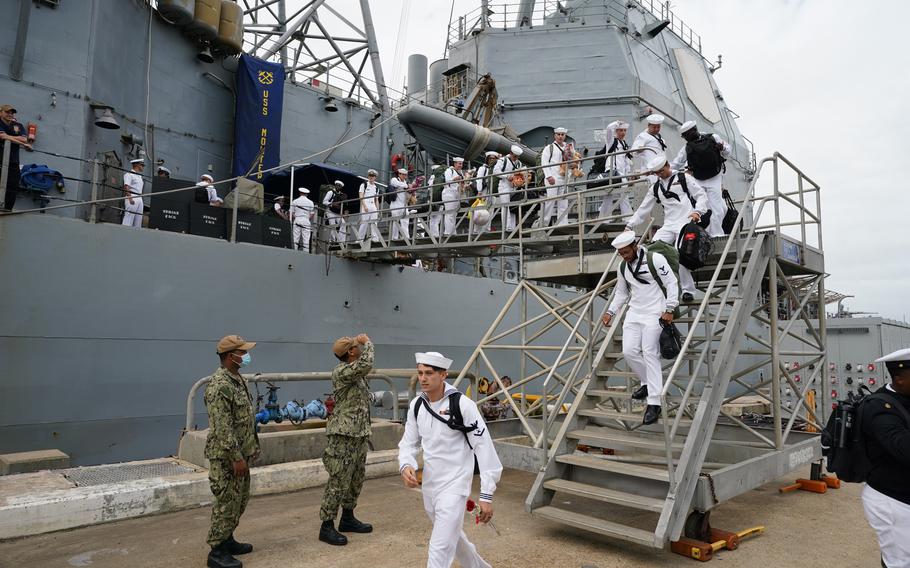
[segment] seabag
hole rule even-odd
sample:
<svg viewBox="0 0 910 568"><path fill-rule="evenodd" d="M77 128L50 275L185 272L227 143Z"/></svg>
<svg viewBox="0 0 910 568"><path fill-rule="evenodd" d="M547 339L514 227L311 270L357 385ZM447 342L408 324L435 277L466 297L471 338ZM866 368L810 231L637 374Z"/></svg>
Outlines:
<svg viewBox="0 0 910 568"><path fill-rule="evenodd" d="M698 180L706 180L715 176L721 172L723 168L724 160L717 147L717 142L711 134L703 134L693 141L686 144L686 148L688 168L692 171L692 175Z"/></svg>
<svg viewBox="0 0 910 568"><path fill-rule="evenodd" d="M677 242L677 248L679 252L679 263L690 270L695 270L704 266L707 258L713 250L713 242L707 233L702 227L695 223L690 222L683 226L680 232Z"/></svg>
<svg viewBox="0 0 910 568"><path fill-rule="evenodd" d="M682 345L681 335L674 323L668 323L661 320L662 329L659 338L659 346L662 359L675 359L681 351Z"/></svg>
<svg viewBox="0 0 910 568"><path fill-rule="evenodd" d="M826 469L844 481L857 483L866 481L871 468L866 449L862 417L864 405L872 398L884 399L900 412L906 423L910 426L910 415L895 397L885 392L872 393L864 384L859 390L859 394L849 393L847 399L838 401L826 424L821 436L822 453L827 459ZM870 394L863 394L863 390Z"/></svg>
<svg viewBox="0 0 910 568"><path fill-rule="evenodd" d="M735 226L738 215L735 205L728 191L725 188L721 193L727 207L727 210L722 221L722 228L724 233L728 235L734 231Z"/></svg>
<svg viewBox="0 0 910 568"><path fill-rule="evenodd" d="M447 425L451 429L462 432L469 448L474 449L468 437L468 433L478 429L478 424L476 421L470 425L465 425L460 406L460 399L462 395L461 391L456 391L448 395L449 405L449 415L448 419L442 417L434 411L425 397L419 396L419 401L415 404L413 412L415 421L421 407L424 405L431 416ZM475 454L474 459L474 475L479 474L479 467Z"/></svg>

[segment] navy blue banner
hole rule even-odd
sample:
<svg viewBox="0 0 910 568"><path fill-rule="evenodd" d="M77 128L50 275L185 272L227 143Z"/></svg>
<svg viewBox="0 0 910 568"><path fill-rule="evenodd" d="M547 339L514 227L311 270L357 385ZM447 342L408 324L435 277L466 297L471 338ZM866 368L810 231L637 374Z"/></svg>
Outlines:
<svg viewBox="0 0 910 568"><path fill-rule="evenodd" d="M284 71L282 65L265 61L242 53L236 75L236 97L233 176L245 176L257 181L262 181L263 171L279 165L281 119L283 98Z"/></svg>

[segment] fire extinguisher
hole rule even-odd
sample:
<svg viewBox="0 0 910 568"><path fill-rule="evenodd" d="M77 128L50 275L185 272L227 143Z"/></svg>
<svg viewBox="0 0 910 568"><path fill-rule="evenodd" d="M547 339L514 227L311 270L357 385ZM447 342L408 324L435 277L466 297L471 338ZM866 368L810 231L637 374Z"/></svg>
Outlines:
<svg viewBox="0 0 910 568"><path fill-rule="evenodd" d="M30 121L27 125L27 141L30 145L35 141L37 133L37 125Z"/></svg>

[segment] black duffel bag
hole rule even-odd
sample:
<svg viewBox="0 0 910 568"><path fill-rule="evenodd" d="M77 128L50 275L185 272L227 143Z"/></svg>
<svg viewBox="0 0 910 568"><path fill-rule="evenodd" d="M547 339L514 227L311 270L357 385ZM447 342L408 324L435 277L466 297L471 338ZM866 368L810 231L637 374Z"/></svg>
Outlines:
<svg viewBox="0 0 910 568"><path fill-rule="evenodd" d="M680 231L677 243L677 249L679 252L679 263L690 270L695 270L704 266L707 258L713 250L713 241L706 231L698 224L691 222L683 226Z"/></svg>
<svg viewBox="0 0 910 568"><path fill-rule="evenodd" d="M729 193L726 189L722 189L722 196L727 207L727 210L722 221L722 227L724 234L728 235L734 232L736 221L738 216L738 212L732 199Z"/></svg>
<svg viewBox="0 0 910 568"><path fill-rule="evenodd" d="M662 358L670 360L675 359L681 351L682 345L682 340L681 335L674 323L668 323L663 320L659 320L662 328L659 340L660 353Z"/></svg>

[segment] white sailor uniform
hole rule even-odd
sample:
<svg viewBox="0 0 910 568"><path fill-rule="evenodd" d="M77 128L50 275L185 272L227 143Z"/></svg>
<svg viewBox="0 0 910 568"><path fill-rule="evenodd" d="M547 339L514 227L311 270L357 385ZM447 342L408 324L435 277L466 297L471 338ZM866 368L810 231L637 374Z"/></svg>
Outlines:
<svg viewBox="0 0 910 568"><path fill-rule="evenodd" d="M312 229L312 221L315 214L315 204L305 194L300 196L291 202L290 211L293 224L293 240L295 248L308 252L310 251L310 244Z"/></svg>
<svg viewBox="0 0 910 568"><path fill-rule="evenodd" d="M612 188L611 192L604 195L598 214L601 219L611 215L618 201L621 216L631 215L633 211L631 205L628 187ZM608 157L606 170L604 177L614 177L614 171L623 182L633 172L632 154L622 154ZM607 138L605 146L607 154L631 149L626 141L615 137L616 122L610 124L606 130Z"/></svg>
<svg viewBox="0 0 910 568"><path fill-rule="evenodd" d="M123 180L123 185L127 187L130 195L124 199L124 207L125 211L122 222L122 225L141 229L143 216L143 201L142 196L144 184L141 174L131 171L124 173Z"/></svg>
<svg viewBox="0 0 910 568"><path fill-rule="evenodd" d="M546 188L546 197L553 198L566 195L567 191L565 176L560 174L560 163L564 161L564 153L566 144L560 145L554 141L545 147L541 156L541 164L543 165L544 181ZM563 225L568 224L568 198L547 200L543 205L541 222L543 226L548 226L555 211L557 218L557 225ZM548 181L551 176L555 180L552 185Z"/></svg>
<svg viewBox="0 0 910 568"><path fill-rule="evenodd" d="M449 236L455 234L456 228L457 213L460 206L461 191L460 188L460 182L464 177L464 171L456 171L451 165L444 171L445 184L442 191L444 214L443 232L444 236Z"/></svg>
<svg viewBox="0 0 910 568"><path fill-rule="evenodd" d="M514 188L509 178L513 172L522 168L521 163L517 160L513 161L510 155L506 155L497 161L493 169L493 174L499 176L498 181L497 194L499 203L502 207L502 224L505 231L509 232L515 229L516 223L516 215L513 210L509 206Z"/></svg>
<svg viewBox="0 0 910 568"><path fill-rule="evenodd" d="M391 179L390 183L390 187L394 194L394 198L390 205L390 212L392 219L391 227L390 231L392 240L402 238L406 240L410 240L409 220L407 217L407 202L408 194L407 190L409 186L407 182L396 177Z"/></svg>
<svg viewBox="0 0 910 568"><path fill-rule="evenodd" d="M381 238L378 226L379 216L378 203L378 187L375 183L365 182L360 186L361 205L360 222L358 235L360 241L365 241L367 229L369 227L372 242L380 242Z"/></svg>

